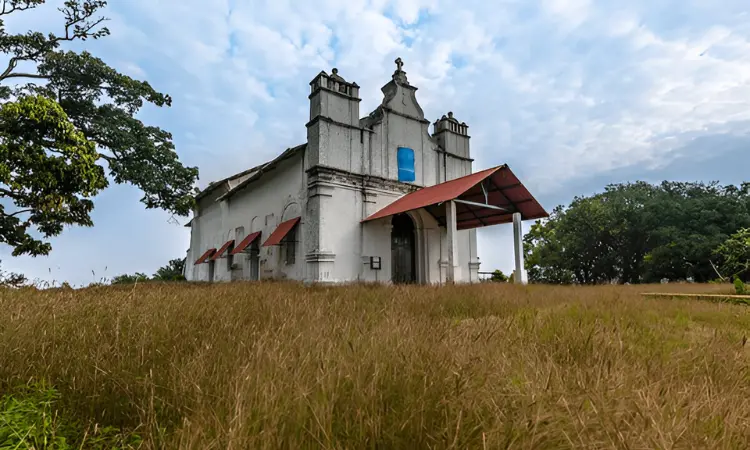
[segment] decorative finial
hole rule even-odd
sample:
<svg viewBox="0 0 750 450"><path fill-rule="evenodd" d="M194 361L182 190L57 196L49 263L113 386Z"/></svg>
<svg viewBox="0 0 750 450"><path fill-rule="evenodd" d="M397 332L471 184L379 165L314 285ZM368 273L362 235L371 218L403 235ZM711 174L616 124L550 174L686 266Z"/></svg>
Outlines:
<svg viewBox="0 0 750 450"><path fill-rule="evenodd" d="M453 117L453 112L448 112L448 118L452 119Z"/></svg>
<svg viewBox="0 0 750 450"><path fill-rule="evenodd" d="M395 61L397 67L397 71L400 72L402 71L403 63L403 62L399 56Z"/></svg>
<svg viewBox="0 0 750 450"><path fill-rule="evenodd" d="M336 75L338 73L338 69L337 68L333 68L332 70L332 74Z"/></svg>

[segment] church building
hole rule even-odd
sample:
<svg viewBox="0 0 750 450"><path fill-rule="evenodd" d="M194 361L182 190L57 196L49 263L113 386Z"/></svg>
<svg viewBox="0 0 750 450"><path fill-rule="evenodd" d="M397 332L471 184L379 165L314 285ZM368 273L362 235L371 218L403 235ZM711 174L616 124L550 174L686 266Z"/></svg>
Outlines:
<svg viewBox="0 0 750 450"><path fill-rule="evenodd" d="M514 223L515 281L524 282L521 221L547 217L546 211L533 197L506 164L473 172L468 126L449 112L431 124L416 100L417 88L409 83L400 57L390 81L382 87L383 102L365 118L360 117L359 85L345 80L334 67L329 75L323 70L310 83L310 110L306 143L287 149L271 161L209 185L197 195L194 216L189 223L191 238L185 266L186 279L197 281L285 279L316 283L366 282L413 283L478 282L480 265L476 231L478 227ZM503 248L482 248L483 252L511 251Z"/></svg>

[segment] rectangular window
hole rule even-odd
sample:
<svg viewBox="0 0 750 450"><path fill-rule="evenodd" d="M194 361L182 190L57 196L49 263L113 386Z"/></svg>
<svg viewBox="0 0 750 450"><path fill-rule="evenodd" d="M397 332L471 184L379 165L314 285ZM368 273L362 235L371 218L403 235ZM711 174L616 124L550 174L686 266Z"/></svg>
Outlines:
<svg viewBox="0 0 750 450"><path fill-rule="evenodd" d="M296 254L296 241L297 227L295 226L287 235L284 241L285 257L285 261L287 265L291 265L295 264Z"/></svg>
<svg viewBox="0 0 750 450"><path fill-rule="evenodd" d="M414 152L412 149L404 147L399 147L397 151L398 176L398 180L402 182L415 182L415 161Z"/></svg>
<svg viewBox="0 0 750 450"><path fill-rule="evenodd" d="M235 229L235 238L234 243L228 251L228 270L232 270L232 266L237 262L238 265L242 266L242 258L240 258L236 261L234 260L234 256L232 252L235 248L235 246L241 244L245 236L244 227L240 226Z"/></svg>
<svg viewBox="0 0 750 450"><path fill-rule="evenodd" d="M234 248L234 240L233 242L228 248L226 251L227 257L227 272L231 272L234 260L234 256L231 253Z"/></svg>

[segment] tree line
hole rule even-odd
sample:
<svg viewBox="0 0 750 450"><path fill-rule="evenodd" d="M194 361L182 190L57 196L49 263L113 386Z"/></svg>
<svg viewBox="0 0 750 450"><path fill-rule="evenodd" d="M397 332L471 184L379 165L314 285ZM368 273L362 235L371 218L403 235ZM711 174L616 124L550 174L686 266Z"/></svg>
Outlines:
<svg viewBox="0 0 750 450"><path fill-rule="evenodd" d="M158 281L166 282L185 281L183 271L186 259L172 259L166 265L159 268L154 274L150 276L144 273L138 272L134 274L124 274L118 275L109 280L104 279L99 282L94 282L88 286L98 286L106 284L119 285ZM5 288L14 288L37 287L43 286L46 283L40 282L33 282L27 278L24 274L12 272L3 269L0 260L0 289ZM66 281L63 286L70 286Z"/></svg>
<svg viewBox="0 0 750 450"><path fill-rule="evenodd" d="M524 237L525 266L530 282L559 284L642 283L685 280L705 283L717 279L732 280L736 277L747 282L750 277L750 182L738 186L715 183L665 181L659 184L639 182L608 185L603 192L590 196L575 197L569 205L556 207L547 219L536 222Z"/></svg>

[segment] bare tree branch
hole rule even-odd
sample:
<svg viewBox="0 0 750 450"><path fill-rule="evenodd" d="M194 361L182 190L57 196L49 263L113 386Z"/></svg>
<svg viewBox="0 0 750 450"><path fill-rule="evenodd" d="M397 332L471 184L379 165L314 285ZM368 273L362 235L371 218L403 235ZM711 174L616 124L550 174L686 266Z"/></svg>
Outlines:
<svg viewBox="0 0 750 450"><path fill-rule="evenodd" d="M36 74L24 73L13 73L9 74L4 76L5 77L0 77L0 80L2 80L10 78L28 78L41 79L45 79L49 78L45 75Z"/></svg>
<svg viewBox="0 0 750 450"><path fill-rule="evenodd" d="M19 61L33 61L43 54L52 50L61 42L66 41L73 41L77 39L85 39L89 37L97 38L109 33L108 29L104 27L97 31L92 31L109 18L101 17L91 22L88 21L98 9L96 8L85 8L82 12L75 8L58 8L64 15L66 19L64 36L57 36L51 35L50 39L35 52L24 55L17 55L11 58L6 69L0 76L0 81L14 77L37 78L47 78L42 76L24 75L16 75L12 73ZM17 4L11 3L11 9L6 12L6 9L8 0L2 0L3 4L3 8L0 16L8 14L13 11L30 9L38 5L30 3L22 7L17 7Z"/></svg>
<svg viewBox="0 0 750 450"><path fill-rule="evenodd" d="M710 259L709 262L713 268L715 272L719 277L722 281L726 281L725 277L723 277L714 264Z"/></svg>
<svg viewBox="0 0 750 450"><path fill-rule="evenodd" d="M9 60L9 61L8 65L5 71L1 74L0 75L0 81L1 81L8 77L12 71L16 66L19 59L15 57L14 57Z"/></svg>
<svg viewBox="0 0 750 450"><path fill-rule="evenodd" d="M32 212L34 211L31 209L23 209L10 214L4 214L8 217L13 217L20 214Z"/></svg>
<svg viewBox="0 0 750 450"><path fill-rule="evenodd" d="M0 189L0 197L7 197L11 198L18 199L18 195L15 193L11 191L1 188Z"/></svg>
<svg viewBox="0 0 750 450"><path fill-rule="evenodd" d="M16 11L22 11L34 8L39 5L32 3L26 3L26 5L22 5L20 6L16 3L10 3L6 0L2 0L2 10L0 10L0 16L8 15ZM6 9L8 5L10 5L10 9Z"/></svg>

